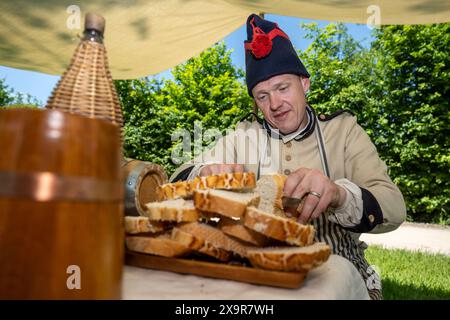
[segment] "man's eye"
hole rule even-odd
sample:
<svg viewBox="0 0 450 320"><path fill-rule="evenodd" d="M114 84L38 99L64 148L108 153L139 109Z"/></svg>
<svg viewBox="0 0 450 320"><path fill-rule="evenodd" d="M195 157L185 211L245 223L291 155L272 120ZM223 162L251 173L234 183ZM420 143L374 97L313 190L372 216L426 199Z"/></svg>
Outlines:
<svg viewBox="0 0 450 320"><path fill-rule="evenodd" d="M281 87L278 89L282 92L286 92L288 88L287 86L285 87Z"/></svg>
<svg viewBox="0 0 450 320"><path fill-rule="evenodd" d="M267 97L267 95L260 95L262 96L258 96L258 100L260 101L264 101Z"/></svg>

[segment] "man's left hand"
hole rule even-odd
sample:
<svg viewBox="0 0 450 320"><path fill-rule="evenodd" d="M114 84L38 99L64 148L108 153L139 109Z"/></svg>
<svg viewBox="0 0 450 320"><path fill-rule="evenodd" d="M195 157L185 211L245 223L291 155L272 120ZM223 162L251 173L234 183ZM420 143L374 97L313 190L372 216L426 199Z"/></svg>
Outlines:
<svg viewBox="0 0 450 320"><path fill-rule="evenodd" d="M304 224L312 219L316 219L329 207L339 207L344 203L346 195L346 191L327 177L320 171L316 169L300 168L288 176L284 186L283 192L285 196L302 199L304 196L306 198L302 207L299 211L298 221Z"/></svg>

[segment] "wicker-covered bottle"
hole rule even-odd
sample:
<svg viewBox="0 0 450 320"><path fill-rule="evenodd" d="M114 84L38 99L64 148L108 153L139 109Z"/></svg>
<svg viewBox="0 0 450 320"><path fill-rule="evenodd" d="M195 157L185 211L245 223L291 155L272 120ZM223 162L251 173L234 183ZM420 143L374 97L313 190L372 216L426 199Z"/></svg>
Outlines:
<svg viewBox="0 0 450 320"><path fill-rule="evenodd" d="M111 75L108 64L106 51L103 41L103 36L105 28L105 20L102 16L91 13L87 13L85 19L85 28L83 37L76 50L72 58L70 65L59 81L47 103L46 108L59 110L82 115L92 118L103 119L110 121L120 127L122 133L123 121L123 117L118 97Z"/></svg>

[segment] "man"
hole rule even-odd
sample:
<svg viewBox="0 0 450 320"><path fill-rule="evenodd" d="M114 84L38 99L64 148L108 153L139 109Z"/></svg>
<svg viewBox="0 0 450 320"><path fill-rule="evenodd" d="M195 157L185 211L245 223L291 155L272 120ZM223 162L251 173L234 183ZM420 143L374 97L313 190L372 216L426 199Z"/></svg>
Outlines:
<svg viewBox="0 0 450 320"><path fill-rule="evenodd" d="M262 121L238 123L237 129L218 142L216 146L191 163L181 166L174 174L171 180L190 179L198 175L210 175L222 172L251 171L260 174L278 172L288 176L284 188L285 195L297 198L307 197L297 219L302 223L312 223L317 231L316 240L328 243L334 253L347 258L358 270L365 279L371 299L382 299L381 288L378 276L365 260L364 254L365 244L358 239L362 232L381 233L394 230L405 220L406 212L404 201L401 193L388 176L386 165L380 160L375 147L352 114L342 111L327 117L316 117L314 111L307 103L305 95L310 86L309 74L297 55L287 35L273 23L253 14L247 19L246 64L246 80L249 93L264 116ZM253 135L262 130L263 135Z"/></svg>

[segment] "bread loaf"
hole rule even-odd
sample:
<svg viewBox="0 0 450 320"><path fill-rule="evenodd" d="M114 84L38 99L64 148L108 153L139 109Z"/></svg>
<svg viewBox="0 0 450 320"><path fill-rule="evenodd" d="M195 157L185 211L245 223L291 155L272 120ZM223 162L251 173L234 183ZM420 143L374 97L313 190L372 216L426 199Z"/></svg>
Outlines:
<svg viewBox="0 0 450 320"><path fill-rule="evenodd" d="M245 214L244 223L245 226L251 229L267 236L287 243L292 245L305 246L313 243L315 232L314 227L310 225L305 225L298 223L292 219L285 218L264 212L253 207L248 207Z"/></svg>
<svg viewBox="0 0 450 320"><path fill-rule="evenodd" d="M188 222L191 221L197 221L199 218L199 213L197 209L196 209L192 200L177 199L175 200L168 200L161 202L152 202L145 205L145 213L150 220L163 221Z"/></svg>
<svg viewBox="0 0 450 320"><path fill-rule="evenodd" d="M150 233L158 233L166 230L171 227L171 224L164 221L150 221L148 217L138 216L125 216L125 233L129 234Z"/></svg>
<svg viewBox="0 0 450 320"><path fill-rule="evenodd" d="M278 174L270 174L266 175L262 175L258 181L256 187L255 191L260 195L261 199L259 205L256 207L261 211L281 216L285 216L283 209L282 202L281 197L282 199L284 185L287 178L287 176Z"/></svg>
<svg viewBox="0 0 450 320"><path fill-rule="evenodd" d="M162 184L157 190L158 196L160 200L176 199L181 197L186 198L192 196L195 190L215 189L232 190L249 190L256 187L256 180L253 172L237 172L233 173L225 173L203 177L197 177L192 180L186 181L180 181L173 183Z"/></svg>
<svg viewBox="0 0 450 320"><path fill-rule="evenodd" d="M183 231L191 234L210 243L216 247L221 248L236 254L244 258L246 255L247 246L244 244L230 237L218 229L208 225L204 223L193 222L179 225L178 228Z"/></svg>
<svg viewBox="0 0 450 320"><path fill-rule="evenodd" d="M224 249L215 246L211 243L200 236L190 233L183 231L180 229L175 227L172 231L172 239L184 245L190 249L207 255L215 258L221 261L228 261L232 255Z"/></svg>
<svg viewBox="0 0 450 320"><path fill-rule="evenodd" d="M320 242L304 247L280 247L258 248L252 248L247 250L247 257L253 266L260 268L281 271L307 271L322 264L327 260L331 253L330 247L324 243Z"/></svg>
<svg viewBox="0 0 450 320"><path fill-rule="evenodd" d="M242 221L235 220L228 218L222 217L219 222L217 227L226 234L234 237L240 240L244 241L250 245L256 246L260 246L260 247L269 245L272 240L264 236L264 235L246 227L243 225Z"/></svg>
<svg viewBox="0 0 450 320"><path fill-rule="evenodd" d="M259 202L260 198L258 194L251 192L245 193L220 190L198 190L194 192L194 203L196 208L200 210L220 214L229 217L234 217L239 218L243 216L246 210L247 206L257 206Z"/></svg>
<svg viewBox="0 0 450 320"><path fill-rule="evenodd" d="M170 234L165 233L161 235L152 237L134 236L126 236L126 245L129 250L144 253L167 257L179 257L184 256L190 253L191 251L188 247L174 240L172 240Z"/></svg>

